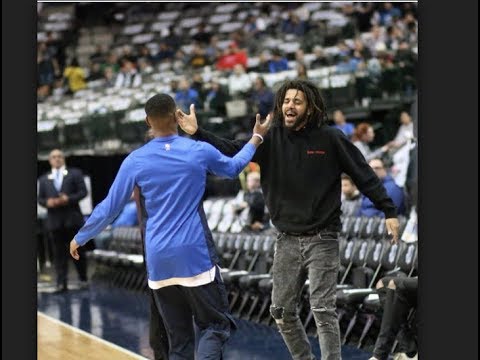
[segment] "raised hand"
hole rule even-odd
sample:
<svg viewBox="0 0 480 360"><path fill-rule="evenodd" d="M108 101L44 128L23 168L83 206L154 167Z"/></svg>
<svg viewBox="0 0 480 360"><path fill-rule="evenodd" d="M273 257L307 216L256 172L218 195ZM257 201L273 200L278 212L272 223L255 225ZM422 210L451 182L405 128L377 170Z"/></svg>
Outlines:
<svg viewBox="0 0 480 360"><path fill-rule="evenodd" d="M261 122L261 118L260 114L256 114L256 120L253 131L254 135L256 133L262 136L263 137L267 134L270 128L271 124L271 114L268 114L264 122L262 124Z"/></svg>
<svg viewBox="0 0 480 360"><path fill-rule="evenodd" d="M188 115L184 113L181 109L178 109L175 113L175 117L182 130L188 134L191 135L195 134L198 128L197 118L196 117L194 104L190 104L190 114Z"/></svg>

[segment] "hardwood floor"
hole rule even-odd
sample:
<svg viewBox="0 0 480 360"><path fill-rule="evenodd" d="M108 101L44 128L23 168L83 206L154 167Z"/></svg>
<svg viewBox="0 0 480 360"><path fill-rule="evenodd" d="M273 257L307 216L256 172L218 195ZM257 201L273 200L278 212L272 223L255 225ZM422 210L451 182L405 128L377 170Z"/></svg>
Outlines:
<svg viewBox="0 0 480 360"><path fill-rule="evenodd" d="M50 317L40 312L37 312L37 343L37 350L38 360L76 360L80 359L91 360L102 360L109 359L122 360L147 359L139 355L133 353L118 346Z"/></svg>

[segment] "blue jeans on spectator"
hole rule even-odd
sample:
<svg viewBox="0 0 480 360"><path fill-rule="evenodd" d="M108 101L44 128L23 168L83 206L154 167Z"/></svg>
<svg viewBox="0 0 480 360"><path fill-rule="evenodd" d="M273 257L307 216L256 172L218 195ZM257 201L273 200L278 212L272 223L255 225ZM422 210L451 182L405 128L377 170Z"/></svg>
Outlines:
<svg viewBox="0 0 480 360"><path fill-rule="evenodd" d="M315 359L306 333L298 314L298 308L303 288L307 277L310 281L310 304L315 321L323 360L341 360L340 330L336 310L336 287L339 264L338 232L322 231L316 235L310 236L298 236L282 233L278 235L276 244L273 267L273 280L272 303L270 311L291 354L293 359L298 360Z"/></svg>

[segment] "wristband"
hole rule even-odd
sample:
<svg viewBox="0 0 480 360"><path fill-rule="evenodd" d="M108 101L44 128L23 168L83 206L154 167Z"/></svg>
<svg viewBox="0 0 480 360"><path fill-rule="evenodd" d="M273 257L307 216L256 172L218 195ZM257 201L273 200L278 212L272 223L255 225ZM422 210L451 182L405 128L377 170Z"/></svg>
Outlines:
<svg viewBox="0 0 480 360"><path fill-rule="evenodd" d="M264 141L263 135L262 137L261 135L257 133L253 133L252 137L258 137L260 139L261 143L261 145Z"/></svg>

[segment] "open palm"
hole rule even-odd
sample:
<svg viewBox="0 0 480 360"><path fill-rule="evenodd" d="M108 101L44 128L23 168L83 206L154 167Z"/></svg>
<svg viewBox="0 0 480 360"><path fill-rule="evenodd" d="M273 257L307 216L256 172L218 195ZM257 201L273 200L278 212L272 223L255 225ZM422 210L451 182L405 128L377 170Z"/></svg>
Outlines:
<svg viewBox="0 0 480 360"><path fill-rule="evenodd" d="M175 112L175 116L178 123L183 131L190 135L192 135L197 131L198 127L197 119L196 117L194 104L190 104L190 114L188 114L184 113L181 109L179 109Z"/></svg>

